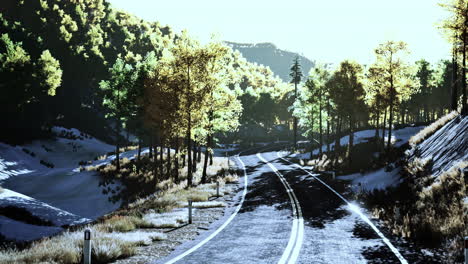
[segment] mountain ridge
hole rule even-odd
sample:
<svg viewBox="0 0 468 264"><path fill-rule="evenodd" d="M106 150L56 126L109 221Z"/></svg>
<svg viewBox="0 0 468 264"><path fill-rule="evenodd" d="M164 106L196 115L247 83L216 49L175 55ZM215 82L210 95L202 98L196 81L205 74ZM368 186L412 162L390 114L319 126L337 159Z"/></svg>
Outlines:
<svg viewBox="0 0 468 264"><path fill-rule="evenodd" d="M233 49L238 51L249 61L264 65L265 66L269 66L273 73L281 78L284 82L290 82L289 71L290 73L290 67L295 57L298 56L302 67L303 76L308 76L309 70L315 66L315 61L313 61L304 56L294 52L280 49L274 44L270 42L250 43L240 43L228 41L224 42Z"/></svg>

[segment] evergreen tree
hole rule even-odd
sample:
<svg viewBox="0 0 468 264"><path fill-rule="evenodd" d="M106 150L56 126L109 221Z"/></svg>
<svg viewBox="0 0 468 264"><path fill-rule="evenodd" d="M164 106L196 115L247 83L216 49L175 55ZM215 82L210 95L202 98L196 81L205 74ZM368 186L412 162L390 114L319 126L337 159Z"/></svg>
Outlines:
<svg viewBox="0 0 468 264"><path fill-rule="evenodd" d="M403 42L389 41L379 45L375 51L376 57L376 61L372 66L373 68L378 69L382 87L379 92L383 94L388 100L388 108L389 116L388 123L389 129L387 141L387 148L391 147L392 126L394 121L395 109L399 106L401 102L408 99L412 93L418 90L414 88L419 85L411 76L412 72L410 67L405 63L403 55L407 52L407 44Z"/></svg>
<svg viewBox="0 0 468 264"><path fill-rule="evenodd" d="M332 91L332 96L339 112L342 117L344 117L348 120L349 128L349 140L347 154L349 164L352 162L352 150L354 142L354 132L356 123L358 122L363 112L366 113L367 111L364 98L365 95L363 81L363 71L362 66L355 62L348 61L346 60L341 63L338 70L334 74L334 87Z"/></svg>
<svg viewBox="0 0 468 264"><path fill-rule="evenodd" d="M301 68L301 67L298 56L296 56L290 69L290 73L291 81L294 85L294 101L296 101L298 96L297 91L298 93L298 89L297 87L300 82L303 75ZM294 117L293 124L293 131L294 135L293 136L294 148L297 148L297 119L298 118Z"/></svg>
<svg viewBox="0 0 468 264"><path fill-rule="evenodd" d="M120 171L120 160L119 153L121 133L122 127L129 118L129 114L133 105L131 101L132 97L130 94L138 77L137 73L131 65L125 63L122 59L118 58L114 64L109 70L110 78L109 80L104 80L100 82L100 88L105 92L103 104L109 110L105 118L111 118L115 123L116 160L117 171Z"/></svg>

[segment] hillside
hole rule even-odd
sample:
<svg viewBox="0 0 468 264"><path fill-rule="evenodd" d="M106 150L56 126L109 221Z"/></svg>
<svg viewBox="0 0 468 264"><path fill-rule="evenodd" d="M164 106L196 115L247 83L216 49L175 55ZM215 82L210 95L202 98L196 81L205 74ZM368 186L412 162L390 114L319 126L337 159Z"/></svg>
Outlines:
<svg viewBox="0 0 468 264"><path fill-rule="evenodd" d="M426 160L431 163L428 173L431 174L434 179L438 179L441 174L448 171L459 162L468 161L468 117L463 117L458 115L426 139L412 147L407 153L408 159L408 163L414 162L417 160Z"/></svg>
<svg viewBox="0 0 468 264"><path fill-rule="evenodd" d="M444 255L448 263L461 263L462 237L467 231L467 191L465 183L466 179L466 170L468 163L468 132L467 127L468 117L460 115L456 112L452 112L423 129L409 140L410 147L401 158L399 162L402 168L399 172L401 183L397 186L381 191L376 191L363 194L363 198L376 216L385 222L392 232L406 238L418 241L427 247L438 248L446 248Z"/></svg>
<svg viewBox="0 0 468 264"><path fill-rule="evenodd" d="M225 43L234 49L239 51L248 61L257 63L265 65L270 67L270 69L284 81L289 83L290 79L289 74L290 70L290 66L293 60L297 56L299 56L302 67L302 71L305 76L307 75L312 67L314 67L315 63L307 58L299 54L279 49L275 45L271 43L245 44L241 43L229 42Z"/></svg>

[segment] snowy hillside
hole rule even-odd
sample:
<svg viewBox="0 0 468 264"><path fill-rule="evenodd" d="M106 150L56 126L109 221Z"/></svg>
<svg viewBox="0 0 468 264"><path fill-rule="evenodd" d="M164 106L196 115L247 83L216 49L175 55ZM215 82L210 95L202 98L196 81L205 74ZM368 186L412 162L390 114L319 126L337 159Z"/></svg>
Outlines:
<svg viewBox="0 0 468 264"><path fill-rule="evenodd" d="M420 126L416 127L406 127L401 129L393 130L392 135L391 141L394 146L399 147L407 143L410 138L424 128L424 126ZM358 144L361 143L366 142L371 138L375 137L375 130L365 130L359 131L354 133L354 144ZM294 156L300 159L310 159L310 152L301 154ZM340 145L343 146L348 144L349 140L349 136L345 136L340 139ZM314 156L320 153L318 148L313 151ZM326 151L328 145L322 145L322 151ZM330 148L333 149L336 142L330 143ZM388 131L386 131L385 136L385 143L388 137Z"/></svg>
<svg viewBox="0 0 468 264"><path fill-rule="evenodd" d="M53 132L57 135L56 139L36 141L23 146L12 146L0 143L0 185L5 189L0 195L0 208L21 208L42 220L51 222L52 226L39 226L17 221L8 217L2 216L0 220L0 231L7 239L11 238L27 240L58 232L61 226L73 225L89 221L112 211L120 207L120 202L115 203L108 200L108 195L103 194L103 188L100 183L100 178L93 172L79 171L79 163L91 160L98 156L113 151L114 147L82 133L75 129L67 129L54 127ZM18 234L11 235L11 228L15 225L16 229L27 230L32 234L25 236ZM109 160L96 162L109 162Z"/></svg>
<svg viewBox="0 0 468 264"><path fill-rule="evenodd" d="M416 159L429 159L433 161L432 170L430 174L437 178L442 172L447 171L458 162L463 161L468 161L468 117L458 116L449 122L444 126L418 145L407 151L408 162L412 162Z"/></svg>

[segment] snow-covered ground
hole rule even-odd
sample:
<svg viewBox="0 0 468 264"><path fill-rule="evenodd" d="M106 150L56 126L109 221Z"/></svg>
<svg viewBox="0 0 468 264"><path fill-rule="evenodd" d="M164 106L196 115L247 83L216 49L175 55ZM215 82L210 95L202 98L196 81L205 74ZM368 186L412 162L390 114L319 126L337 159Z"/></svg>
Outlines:
<svg viewBox="0 0 468 264"><path fill-rule="evenodd" d="M9 239L24 240L34 239L59 232L62 225L72 225L89 221L112 211L120 207L120 202L111 202L107 194L103 194L103 187L100 183L100 178L93 172L79 171L79 162L92 160L96 157L114 150L114 147L84 134L77 130L54 127L53 132L60 136L55 139L35 141L23 146L11 146L0 142L0 185L5 189L0 195L0 207L11 206L23 208L42 219L51 221L56 227L49 227L30 225L4 217L0 217L0 232ZM12 229L28 230L28 232L13 232ZM53 169L41 164L41 160L46 164L53 165ZM104 161L95 161L102 163L110 162L111 157ZM126 153L122 156L134 155Z"/></svg>
<svg viewBox="0 0 468 264"><path fill-rule="evenodd" d="M399 174L400 168L399 167L387 172L384 168L374 171L362 174L358 173L336 177L339 179L351 181L353 191L357 191L364 190L362 191L382 190L392 186L398 185L401 181ZM408 142L410 138L424 128L424 126L419 126L417 127L407 127L395 130L392 133L391 141L394 146L399 147ZM354 134L354 144L364 143L375 136L375 130L362 130L364 131L359 131ZM301 159L310 159L310 153L305 153L301 154L293 154L292 156ZM349 136L345 136L340 139L340 145L347 145L349 141ZM313 151L315 156L320 152L318 148ZM327 146L323 145L321 150L326 151ZM389 139L387 130L385 140ZM330 146L334 149L334 141Z"/></svg>
<svg viewBox="0 0 468 264"><path fill-rule="evenodd" d="M399 174L400 168L399 167L387 172L384 168L374 171L362 174L358 173L336 177L339 179L352 181L352 190L356 192L363 190L364 191L383 190L391 186L395 186L402 182Z"/></svg>
<svg viewBox="0 0 468 264"><path fill-rule="evenodd" d="M394 146L399 147L407 143L411 136L419 132L425 126L420 126L418 127L407 127L400 129L392 131L391 141ZM375 130L365 130L359 131L354 133L354 144L358 144L361 143L366 142L371 138L375 137ZM300 154L294 154L291 156L301 159L310 159L310 152L306 153ZM341 138L340 143L341 146L349 144L349 135ZM312 152L316 156L319 152L319 147ZM322 145L322 151L326 151L328 145ZM388 138L388 130L385 133L385 143ZM333 149L335 144L334 142L330 144L330 148ZM378 132L381 133L381 131Z"/></svg>

